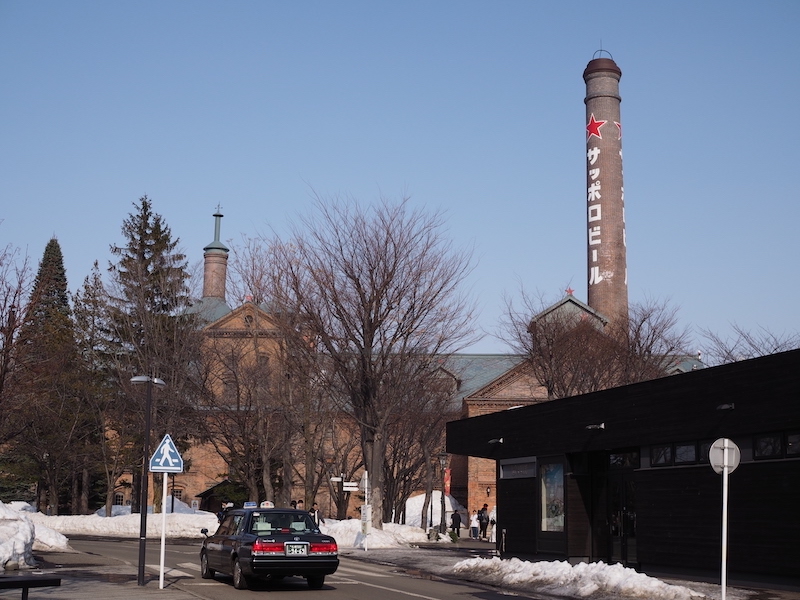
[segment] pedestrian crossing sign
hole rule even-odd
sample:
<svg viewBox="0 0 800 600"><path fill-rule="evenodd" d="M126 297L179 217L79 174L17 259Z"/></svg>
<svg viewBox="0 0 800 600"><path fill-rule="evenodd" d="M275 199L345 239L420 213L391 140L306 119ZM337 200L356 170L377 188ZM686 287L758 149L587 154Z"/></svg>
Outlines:
<svg viewBox="0 0 800 600"><path fill-rule="evenodd" d="M169 434L166 434L153 455L150 460L149 467L149 472L166 473L183 473L183 460Z"/></svg>

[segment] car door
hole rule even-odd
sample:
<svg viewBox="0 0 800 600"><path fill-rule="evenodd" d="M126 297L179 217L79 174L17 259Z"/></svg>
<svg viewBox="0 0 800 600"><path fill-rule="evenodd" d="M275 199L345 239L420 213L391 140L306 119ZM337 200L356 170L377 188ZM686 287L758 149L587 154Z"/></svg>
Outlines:
<svg viewBox="0 0 800 600"><path fill-rule="evenodd" d="M231 517L229 528L224 536L220 540L221 546L220 559L221 563L218 570L227 573L231 573L231 558L235 552L236 554L241 543L242 535L246 515L239 513L234 513Z"/></svg>
<svg viewBox="0 0 800 600"><path fill-rule="evenodd" d="M232 530L234 521L234 514L228 514L223 519L216 532L205 541L205 545L209 566L215 570L223 570L227 571L227 567L223 569L223 565L224 541Z"/></svg>

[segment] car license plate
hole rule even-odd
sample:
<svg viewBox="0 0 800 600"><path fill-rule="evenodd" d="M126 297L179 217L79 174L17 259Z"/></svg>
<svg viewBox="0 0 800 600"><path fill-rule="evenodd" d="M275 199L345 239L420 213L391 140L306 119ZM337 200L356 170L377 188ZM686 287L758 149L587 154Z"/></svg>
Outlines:
<svg viewBox="0 0 800 600"><path fill-rule="evenodd" d="M287 543L285 547L287 555L300 555L304 556L307 555L307 544L291 544Z"/></svg>

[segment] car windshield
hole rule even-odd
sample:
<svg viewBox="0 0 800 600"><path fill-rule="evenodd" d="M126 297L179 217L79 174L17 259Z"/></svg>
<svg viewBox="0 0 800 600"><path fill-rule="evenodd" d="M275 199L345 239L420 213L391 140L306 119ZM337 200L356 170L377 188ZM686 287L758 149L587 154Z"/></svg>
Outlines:
<svg viewBox="0 0 800 600"><path fill-rule="evenodd" d="M292 513L271 512L269 513L254 513L252 519L250 528L252 533L261 536L282 533L308 533L316 529L314 522L308 514Z"/></svg>

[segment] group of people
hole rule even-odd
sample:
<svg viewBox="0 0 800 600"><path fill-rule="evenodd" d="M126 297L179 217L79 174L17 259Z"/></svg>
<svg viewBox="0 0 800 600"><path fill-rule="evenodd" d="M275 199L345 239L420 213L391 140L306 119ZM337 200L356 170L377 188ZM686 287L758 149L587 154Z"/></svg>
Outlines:
<svg viewBox="0 0 800 600"><path fill-rule="evenodd" d="M472 511L469 520L470 539L490 541L489 529L490 524L493 528L495 523L489 511L488 504L484 504L481 509ZM451 517L451 529L454 533L456 537L460 537L460 531L462 520L460 513L456 510Z"/></svg>
<svg viewBox="0 0 800 600"><path fill-rule="evenodd" d="M325 522L321 515L317 502L313 502L311 507L308 511L317 526ZM296 500L298 501L292 500L290 503L291 508L295 508L299 510L304 510L305 505L303 499Z"/></svg>

